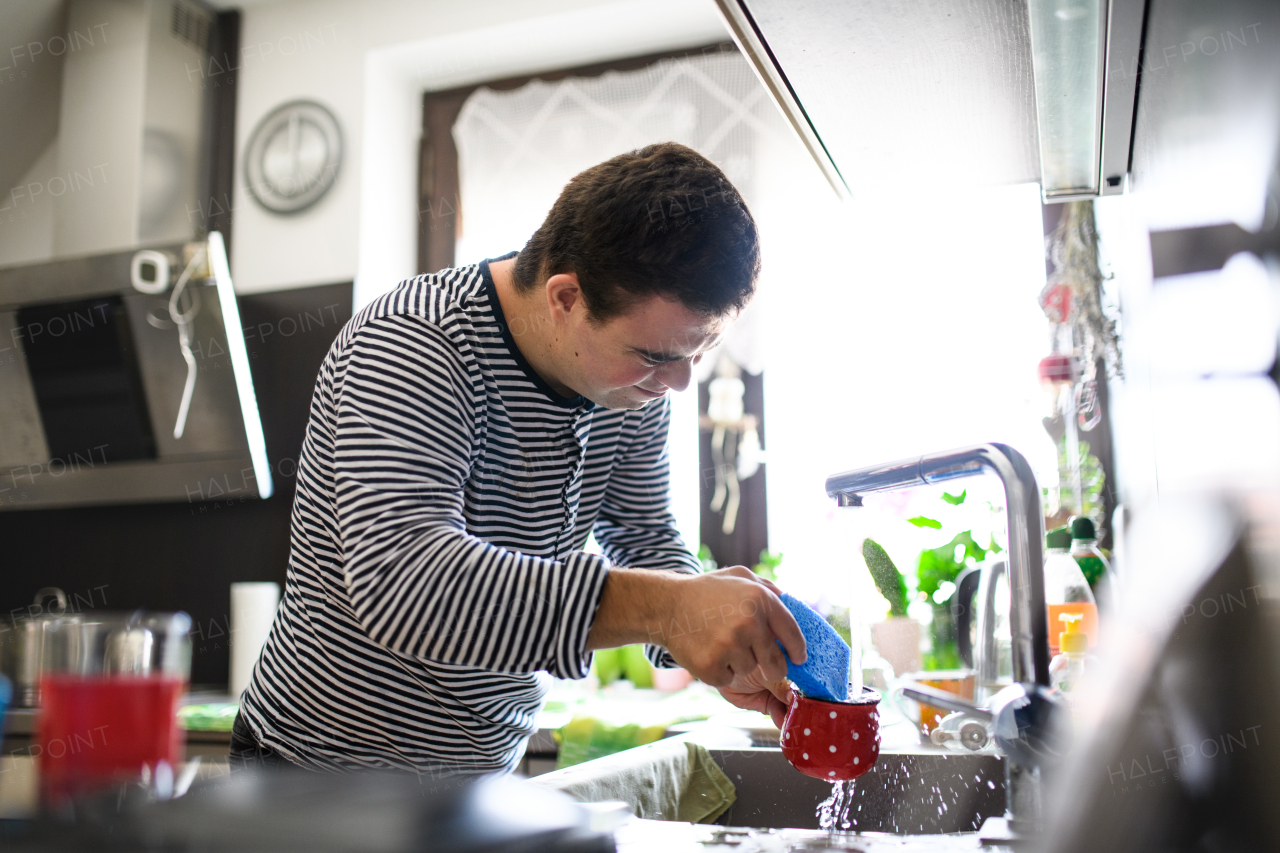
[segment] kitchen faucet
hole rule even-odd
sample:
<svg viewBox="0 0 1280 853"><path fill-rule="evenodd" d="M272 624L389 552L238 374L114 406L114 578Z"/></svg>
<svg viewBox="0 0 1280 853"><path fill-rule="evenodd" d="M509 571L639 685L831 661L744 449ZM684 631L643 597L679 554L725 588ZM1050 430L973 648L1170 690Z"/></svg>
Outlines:
<svg viewBox="0 0 1280 853"><path fill-rule="evenodd" d="M1005 444L988 443L881 464L833 475L826 480L826 491L842 507L862 506L862 495L994 473L1001 480L1006 494L1013 684L992 698L991 709L974 715L995 722L995 741L1006 757L1007 823L1001 826L984 825L983 834L1035 832L1041 824L1040 767L1060 752L1056 729L1058 700L1049 693L1049 649L1043 566L1044 526L1039 487L1028 463L1019 452ZM979 711L956 697L936 697L933 704L971 712Z"/></svg>

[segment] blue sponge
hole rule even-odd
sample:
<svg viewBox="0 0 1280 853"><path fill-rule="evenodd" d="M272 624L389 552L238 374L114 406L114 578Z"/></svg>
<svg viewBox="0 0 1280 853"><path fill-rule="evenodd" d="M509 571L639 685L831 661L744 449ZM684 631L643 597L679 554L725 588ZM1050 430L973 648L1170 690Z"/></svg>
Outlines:
<svg viewBox="0 0 1280 853"><path fill-rule="evenodd" d="M788 658L788 677L806 697L829 701L848 702L848 685L851 649L831 626L814 610L789 594L783 593L781 599L795 618L805 638L807 646L807 659L803 665L796 665Z"/></svg>

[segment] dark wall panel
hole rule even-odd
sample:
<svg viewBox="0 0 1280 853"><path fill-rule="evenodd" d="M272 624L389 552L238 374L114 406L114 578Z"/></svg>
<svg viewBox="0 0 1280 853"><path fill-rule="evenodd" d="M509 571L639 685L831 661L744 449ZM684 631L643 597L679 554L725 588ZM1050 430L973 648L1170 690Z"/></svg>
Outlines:
<svg viewBox="0 0 1280 853"><path fill-rule="evenodd" d="M734 532L728 535L723 532L724 513L710 510L715 484L715 467L712 451L712 432L704 426L700 434L699 464L700 470L700 525L702 544L707 545L718 565L724 567L736 565L755 566L764 550L768 549L766 490L766 464L762 466L753 476L740 483L740 505ZM745 385L744 412L757 418L759 436L763 447L768 448L764 419L763 374L753 375L744 371L740 377ZM710 380L698 384L700 416L707 414Z"/></svg>

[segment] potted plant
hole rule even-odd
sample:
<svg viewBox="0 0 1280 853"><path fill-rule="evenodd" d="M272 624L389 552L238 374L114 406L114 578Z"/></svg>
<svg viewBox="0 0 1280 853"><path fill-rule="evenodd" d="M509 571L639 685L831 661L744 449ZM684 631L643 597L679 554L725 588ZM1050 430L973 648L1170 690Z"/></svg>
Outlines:
<svg viewBox="0 0 1280 853"><path fill-rule="evenodd" d="M920 670L921 624L907 616L907 589L905 579L880 544L869 538L864 540L862 550L864 559L878 589L889 605L888 619L871 625L872 639L880 655L893 667L895 676Z"/></svg>

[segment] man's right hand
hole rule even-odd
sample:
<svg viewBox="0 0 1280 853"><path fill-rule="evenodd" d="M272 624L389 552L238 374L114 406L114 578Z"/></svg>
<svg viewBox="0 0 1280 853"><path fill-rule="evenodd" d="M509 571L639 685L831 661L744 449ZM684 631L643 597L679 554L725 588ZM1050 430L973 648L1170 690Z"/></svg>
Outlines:
<svg viewBox="0 0 1280 853"><path fill-rule="evenodd" d="M675 660L702 681L717 688L746 687L755 685L750 679L757 667L768 683L786 679L787 661L775 640L781 641L792 661L799 664L806 660L805 640L794 618L780 599L778 588L741 565L698 575L680 576L671 587L667 614L657 632L651 630L649 642L665 646Z"/></svg>
<svg viewBox="0 0 1280 853"><path fill-rule="evenodd" d="M779 684L786 679L787 661L777 643L781 642L793 662L803 664L807 655L804 637L792 614L780 600L778 588L741 565L700 575L621 568L611 570L588 638L587 649L608 648L639 642L664 646L678 663L704 682L735 695L754 695L762 690L761 684Z"/></svg>

